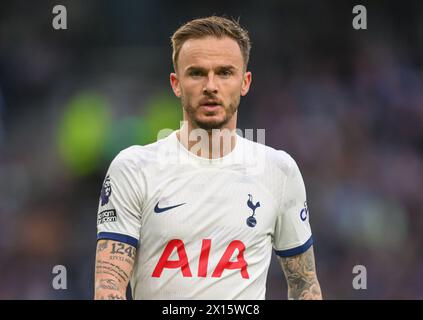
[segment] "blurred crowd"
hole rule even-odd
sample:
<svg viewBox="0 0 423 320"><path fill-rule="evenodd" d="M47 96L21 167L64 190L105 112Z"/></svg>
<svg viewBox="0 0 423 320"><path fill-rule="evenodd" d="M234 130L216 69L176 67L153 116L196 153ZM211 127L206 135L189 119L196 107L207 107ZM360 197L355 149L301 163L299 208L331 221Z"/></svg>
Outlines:
<svg viewBox="0 0 423 320"><path fill-rule="evenodd" d="M184 4L138 1L91 1L87 3L81 1L63 2L68 12L68 30L55 31L51 25L53 2L46 1L43 5L12 1L0 4L0 275L0 299L91 299L93 293L94 261L96 241L96 214L101 185L110 162L119 151L131 145L153 142L159 129L178 128L182 115L180 104L172 95L168 81L171 64L170 34L181 24L191 18L221 13L237 18L249 30L253 45L250 64L254 80L249 95L241 100L238 128L262 128L266 130L266 144L286 151L297 161L305 181L315 246L317 269L324 297L330 299L423 299L423 256L420 251L423 243L423 198L420 193L423 187L423 4L417 1L368 5L368 30L354 30L351 26L353 5L347 2L266 1L260 4L250 1L222 5L211 11L198 2L188 1ZM267 299L286 299L286 284L280 267L274 258L269 271ZM54 265L64 265L67 270L67 290L53 290ZM364 265L367 271L367 290L355 290L352 285L355 265Z"/></svg>

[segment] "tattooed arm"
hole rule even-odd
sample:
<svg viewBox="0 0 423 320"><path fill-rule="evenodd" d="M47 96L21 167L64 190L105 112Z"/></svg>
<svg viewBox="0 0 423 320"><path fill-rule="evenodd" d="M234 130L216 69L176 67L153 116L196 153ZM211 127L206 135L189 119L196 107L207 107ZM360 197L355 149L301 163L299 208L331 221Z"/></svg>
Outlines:
<svg viewBox="0 0 423 320"><path fill-rule="evenodd" d="M308 250L301 254L295 256L282 258L278 256L278 258L286 277L288 286L288 299L293 300L293 299L310 300L322 300L322 295L316 272L314 254L312 245Z"/></svg>
<svg viewBox="0 0 423 320"><path fill-rule="evenodd" d="M95 300L126 300L126 291L133 268L136 252L136 248L128 244L112 240L99 240L97 243L96 262L95 271Z"/></svg>

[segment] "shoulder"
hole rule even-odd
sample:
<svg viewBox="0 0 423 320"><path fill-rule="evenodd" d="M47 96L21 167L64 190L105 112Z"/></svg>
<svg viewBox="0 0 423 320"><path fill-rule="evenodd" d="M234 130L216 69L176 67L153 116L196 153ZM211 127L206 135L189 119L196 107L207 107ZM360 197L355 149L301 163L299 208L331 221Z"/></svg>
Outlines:
<svg viewBox="0 0 423 320"><path fill-rule="evenodd" d="M111 167L120 168L130 168L134 169L139 168L145 168L152 164L156 163L159 152L159 150L163 147L167 149L167 145L169 144L169 137L167 137L158 141L144 146L138 145L134 145L120 151L111 162Z"/></svg>
<svg viewBox="0 0 423 320"><path fill-rule="evenodd" d="M287 152L283 150L278 149L249 140L245 138L242 138L244 144L251 154L253 154L257 157L262 158L265 163L266 167L271 170L276 170L287 176L289 176L294 171L298 170L297 164L293 157Z"/></svg>

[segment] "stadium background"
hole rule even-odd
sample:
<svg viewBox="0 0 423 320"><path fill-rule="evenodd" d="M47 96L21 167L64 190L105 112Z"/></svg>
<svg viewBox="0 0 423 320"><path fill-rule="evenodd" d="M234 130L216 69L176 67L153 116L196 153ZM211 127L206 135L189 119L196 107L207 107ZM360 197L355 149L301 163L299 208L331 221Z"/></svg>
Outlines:
<svg viewBox="0 0 423 320"><path fill-rule="evenodd" d="M168 76L171 69L170 35L182 23L192 18L215 14L240 17L240 23L249 30L253 44L250 67L253 73L253 83L249 95L241 100L238 128L266 128L266 144L289 152L299 163L306 185L313 232L318 273L325 299L423 299L423 293L423 231L423 160L423 3L416 1L376 2L304 1L219 1L206 4L200 1L2 1L0 5L0 276L0 299L92 299L96 227L96 212L101 185L109 163L118 151L130 145L153 142L159 128L178 128L181 110L169 87ZM280 269L273 259L268 278L267 299L286 299L286 284ZM368 11L368 30L355 31L352 27L352 6L365 3ZM58 263L67 267L68 290L58 291L52 289L52 267ZM57 4L66 5L69 29L56 31L52 27L52 7ZM367 290L354 290L352 268L359 264L367 267Z"/></svg>

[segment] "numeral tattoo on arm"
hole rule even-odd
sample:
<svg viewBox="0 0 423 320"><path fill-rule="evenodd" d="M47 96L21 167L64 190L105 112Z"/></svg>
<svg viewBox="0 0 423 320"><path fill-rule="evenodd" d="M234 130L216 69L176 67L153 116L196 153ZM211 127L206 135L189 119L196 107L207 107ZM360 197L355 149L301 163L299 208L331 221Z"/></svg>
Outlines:
<svg viewBox="0 0 423 320"><path fill-rule="evenodd" d="M125 248L125 245L126 244L118 242L120 243L113 243L111 253L113 254L118 253L116 254L126 255L130 258L132 258L135 254L134 255L135 248L131 246L127 246L127 244Z"/></svg>
<svg viewBox="0 0 423 320"><path fill-rule="evenodd" d="M279 258L281 265L286 277L288 286L288 299L313 300L317 300L322 299L321 289L318 281L315 266L315 262L313 250L311 246L307 251L297 256L289 257Z"/></svg>

